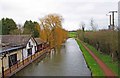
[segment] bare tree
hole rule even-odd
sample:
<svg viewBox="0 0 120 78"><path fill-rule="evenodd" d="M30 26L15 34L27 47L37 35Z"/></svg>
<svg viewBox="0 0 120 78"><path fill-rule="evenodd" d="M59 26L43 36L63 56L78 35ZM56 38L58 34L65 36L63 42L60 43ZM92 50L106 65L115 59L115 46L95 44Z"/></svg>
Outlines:
<svg viewBox="0 0 120 78"><path fill-rule="evenodd" d="M81 26L83 31L85 30L85 23L83 22L81 22Z"/></svg>
<svg viewBox="0 0 120 78"><path fill-rule="evenodd" d="M83 22L81 22L82 31L83 41L85 41L84 30L85 32L85 23Z"/></svg>
<svg viewBox="0 0 120 78"><path fill-rule="evenodd" d="M90 25L93 31L96 31L97 29L97 25L92 17L90 20Z"/></svg>

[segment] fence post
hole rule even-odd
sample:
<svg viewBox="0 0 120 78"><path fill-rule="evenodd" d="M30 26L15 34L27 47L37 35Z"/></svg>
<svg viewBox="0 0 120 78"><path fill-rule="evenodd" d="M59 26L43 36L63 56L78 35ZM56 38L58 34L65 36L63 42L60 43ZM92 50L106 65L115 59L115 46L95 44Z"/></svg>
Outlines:
<svg viewBox="0 0 120 78"><path fill-rule="evenodd" d="M24 66L24 58L22 61L22 62Z"/></svg>
<svg viewBox="0 0 120 78"><path fill-rule="evenodd" d="M4 78L4 67L2 65L2 78Z"/></svg>
<svg viewBox="0 0 120 78"><path fill-rule="evenodd" d="M17 69L18 67L18 60L17 62Z"/></svg>
<svg viewBox="0 0 120 78"><path fill-rule="evenodd" d="M10 70L10 74L11 72L11 67L9 68Z"/></svg>
<svg viewBox="0 0 120 78"><path fill-rule="evenodd" d="M32 53L31 55L31 61L32 59Z"/></svg>

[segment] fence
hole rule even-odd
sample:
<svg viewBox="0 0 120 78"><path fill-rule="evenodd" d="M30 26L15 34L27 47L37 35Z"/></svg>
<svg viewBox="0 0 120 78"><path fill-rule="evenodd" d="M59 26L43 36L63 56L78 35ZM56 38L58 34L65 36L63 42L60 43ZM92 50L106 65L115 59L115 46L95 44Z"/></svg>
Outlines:
<svg viewBox="0 0 120 78"><path fill-rule="evenodd" d="M44 58L47 52L48 53L50 51L49 47L47 47L41 51L34 54L20 62L19 60L15 65L14 65L10 67L6 70L5 69L4 73L5 78L7 76L11 76L25 67L34 61L39 58Z"/></svg>

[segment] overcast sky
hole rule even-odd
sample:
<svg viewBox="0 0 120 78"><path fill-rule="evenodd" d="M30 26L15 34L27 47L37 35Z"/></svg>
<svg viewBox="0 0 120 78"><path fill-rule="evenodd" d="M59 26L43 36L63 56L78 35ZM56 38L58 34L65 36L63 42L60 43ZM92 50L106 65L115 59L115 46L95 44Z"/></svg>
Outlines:
<svg viewBox="0 0 120 78"><path fill-rule="evenodd" d="M91 18L94 18L95 22L97 23L99 27L97 28L107 28L108 22L108 16L105 15L110 11L119 9L118 8L118 1L120 0L0 0L0 19L4 17L13 18L14 20L17 24L21 24L23 25L26 20L30 20L39 22L39 18L41 18L48 14L52 13L56 13L62 15L64 19L63 23L63 27L68 30L74 30L79 28L81 22L85 22L86 24L86 29L90 29L91 28L89 24ZM116 20L115 24L117 24L117 13L116 16Z"/></svg>

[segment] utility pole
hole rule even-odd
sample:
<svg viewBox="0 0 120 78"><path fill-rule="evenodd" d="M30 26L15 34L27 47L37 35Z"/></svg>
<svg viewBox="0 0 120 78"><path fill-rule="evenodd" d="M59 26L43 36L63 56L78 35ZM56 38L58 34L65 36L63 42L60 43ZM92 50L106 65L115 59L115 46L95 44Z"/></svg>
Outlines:
<svg viewBox="0 0 120 78"><path fill-rule="evenodd" d="M111 25L111 15L109 15L110 17L110 27Z"/></svg>
<svg viewBox="0 0 120 78"><path fill-rule="evenodd" d="M110 14L106 14L108 17L109 15L109 23L108 28L111 29L111 24L112 26L111 21L111 15Z"/></svg>
<svg viewBox="0 0 120 78"><path fill-rule="evenodd" d="M113 31L115 27L114 22L114 13L117 13L117 11L111 11L108 13L112 13L112 29Z"/></svg>
<svg viewBox="0 0 120 78"><path fill-rule="evenodd" d="M115 27L114 20L114 14L118 12L116 11L110 11L109 13L113 14L112 15L112 29L111 33L112 31L111 36L111 46L114 46L115 41L114 38L115 37L114 32ZM113 62L115 59L116 52L115 52L113 47L111 47L111 54Z"/></svg>

